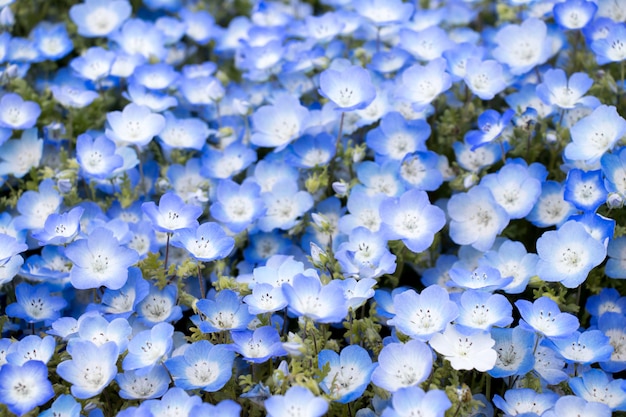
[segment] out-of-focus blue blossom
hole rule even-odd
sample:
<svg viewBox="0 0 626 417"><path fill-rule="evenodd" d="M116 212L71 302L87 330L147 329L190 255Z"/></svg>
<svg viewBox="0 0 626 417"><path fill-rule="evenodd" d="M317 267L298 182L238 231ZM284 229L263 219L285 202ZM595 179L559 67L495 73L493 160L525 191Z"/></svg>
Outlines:
<svg viewBox="0 0 626 417"><path fill-rule="evenodd" d="M331 397L331 399L340 403L348 403L358 398L364 391L370 381L372 373L377 365L373 363L367 351L363 348L357 345L349 345L341 350L340 354L330 350L322 350L318 356L318 363L321 370L325 365L330 367L329 373L320 383L321 388Z"/></svg>
<svg viewBox="0 0 626 417"><path fill-rule="evenodd" d="M70 8L69 15L73 23L76 24L78 32L81 36L90 37L100 37L109 35L119 27L130 15L132 11L131 4L126 0L116 0L112 1L98 0L87 0L83 3L75 4Z"/></svg>
<svg viewBox="0 0 626 417"><path fill-rule="evenodd" d="M494 57L501 63L508 65L510 72L514 75L521 75L542 64L552 55L551 41L548 36L547 26L542 20L535 18L529 18L520 25L510 24L501 27L495 36L494 40L496 47L493 51Z"/></svg>
<svg viewBox="0 0 626 417"><path fill-rule="evenodd" d="M8 407L10 412L20 416L24 415L32 410L36 407L44 404L54 397L54 391L51 383L48 378L48 370L45 364L40 361L32 360L24 363L23 365L5 364L0 368L0 402Z"/></svg>

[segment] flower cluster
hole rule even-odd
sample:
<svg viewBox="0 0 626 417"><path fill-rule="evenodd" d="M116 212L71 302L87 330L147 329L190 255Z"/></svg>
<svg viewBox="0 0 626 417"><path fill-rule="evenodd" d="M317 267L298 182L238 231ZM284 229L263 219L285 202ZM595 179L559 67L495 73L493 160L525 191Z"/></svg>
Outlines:
<svg viewBox="0 0 626 417"><path fill-rule="evenodd" d="M626 125L625 118L626 3L612 0L504 1L499 2L370 0L226 0L221 2L181 0L88 0L52 1L0 0L0 416L88 417L231 416L516 416L608 416L626 411Z"/></svg>

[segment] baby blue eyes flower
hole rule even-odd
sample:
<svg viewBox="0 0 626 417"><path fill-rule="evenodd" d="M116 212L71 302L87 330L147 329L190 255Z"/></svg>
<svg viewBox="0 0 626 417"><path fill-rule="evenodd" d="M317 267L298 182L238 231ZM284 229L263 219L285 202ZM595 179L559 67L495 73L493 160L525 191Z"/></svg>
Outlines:
<svg viewBox="0 0 626 417"><path fill-rule="evenodd" d="M174 330L173 326L168 323L157 323L152 329L142 331L134 336L128 345L128 354L123 358L122 367L125 371L132 370L141 370L139 375L146 374L154 367L165 360L165 358L171 351L173 342L172 338Z"/></svg>
<svg viewBox="0 0 626 417"><path fill-rule="evenodd" d="M508 125L516 111L511 109L507 110L501 116L497 111L489 109L482 113L478 118L478 126L479 130L470 130L465 136L465 142L472 147L472 151L477 149L477 148L493 141L499 137Z"/></svg>
<svg viewBox="0 0 626 417"><path fill-rule="evenodd" d="M320 75L320 81L319 93L324 97L332 101L335 105L335 109L345 112L355 110L365 109L374 99L376 95L376 90L372 82L368 71L359 66L350 66L340 71L329 69L323 71Z"/></svg>
<svg viewBox="0 0 626 417"><path fill-rule="evenodd" d="M569 384L575 395L587 401L604 404L613 411L626 411L626 392L622 387L624 380L620 379L609 380L609 375L598 369L589 369L580 377L570 378Z"/></svg>
<svg viewBox="0 0 626 417"><path fill-rule="evenodd" d="M330 281L327 285L323 285L317 276L309 276L302 274L297 274L291 283L287 283L282 286L284 295L288 302L289 311L299 316L307 317L318 323L337 323L342 321L348 315L348 310L341 285L338 281L334 280Z"/></svg>
<svg viewBox="0 0 626 417"><path fill-rule="evenodd" d="M263 326L251 331L234 331L230 333L233 341L232 349L241 355L246 361L254 363L264 363L270 358L287 355L287 351L283 348L280 335L274 327L268 326Z"/></svg>
<svg viewBox="0 0 626 417"><path fill-rule="evenodd" d="M491 337L495 340L495 344L493 348L496 352L498 357L494 366L489 372L490 375L497 378L514 375L524 375L531 371L535 362L535 358L533 354L533 349L536 339L535 334L523 329L519 326L514 328L493 328L491 331Z"/></svg>
<svg viewBox="0 0 626 417"><path fill-rule="evenodd" d="M56 400L53 402L51 407L40 414L40 417L80 417L81 408L81 404L76 401L71 395L63 394L58 396Z"/></svg>
<svg viewBox="0 0 626 417"><path fill-rule="evenodd" d="M312 393L308 388L296 385L289 388L284 395L275 395L265 400L264 404L269 417L290 417L297 413L302 417L322 417L328 409L328 402Z"/></svg>
<svg viewBox="0 0 626 417"><path fill-rule="evenodd" d="M41 112L41 108L36 102L28 101L24 101L20 95L13 93L7 93L0 100L0 127L17 130L24 130L34 127L37 120Z"/></svg>
<svg viewBox="0 0 626 417"><path fill-rule="evenodd" d="M90 233L87 238L75 241L66 248L65 254L74 263L70 272L70 280L75 288L85 289L96 288L103 286L113 290L121 288L127 281L129 268L139 260L137 252L120 244L111 231L103 227L98 227Z"/></svg>
<svg viewBox="0 0 626 417"><path fill-rule="evenodd" d="M537 86L537 95L541 100L547 104L556 106L562 109L572 109L579 105L591 108L597 107L600 103L597 98L590 96L583 96L593 85L593 80L585 73L573 73L568 80L565 72L561 69L549 69L543 76L543 82Z"/></svg>
<svg viewBox="0 0 626 417"><path fill-rule="evenodd" d="M0 366L0 403L6 405L11 413L22 416L32 410L36 407L44 404L54 397L54 391L51 383L48 379L48 368L43 362L36 360L30 360L20 366L8 363Z"/></svg>
<svg viewBox="0 0 626 417"><path fill-rule="evenodd" d="M613 351L613 347L609 342L610 339L603 334L600 330L588 330L582 333L576 331L561 338L553 338L546 342L548 347L553 347L555 351L569 363L577 363L587 365L597 362L603 362L609 360Z"/></svg>
<svg viewBox="0 0 626 417"><path fill-rule="evenodd" d="M613 415L609 407L594 400L585 401L585 399L571 395L567 395L559 398L555 403L553 408L542 414L545 417L555 417L571 415L582 415L590 417L608 417Z"/></svg>
<svg viewBox="0 0 626 417"><path fill-rule="evenodd" d="M493 348L495 341L491 337L489 333L477 332L473 332L469 334L465 334L454 325L448 324L444 332L434 334L429 341L430 346L437 352L450 362L452 367L457 370L468 370L475 369L481 372L490 371L495 365L498 357L496 352Z"/></svg>
<svg viewBox="0 0 626 417"><path fill-rule="evenodd" d="M383 117L378 127L369 131L366 137L367 146L377 153L395 160L402 160L407 154L411 154L417 151L425 151L426 147L425 143L431 133L431 127L423 120L413 120L407 121L399 112L390 112Z"/></svg>
<svg viewBox="0 0 626 417"><path fill-rule="evenodd" d="M606 256L606 249L604 245L589 234L580 223L573 221L568 221L557 230L545 232L537 241L537 251L539 258L537 266L537 274L544 280L550 282L560 282L568 288L575 288L584 282L591 270L602 262Z"/></svg>
<svg viewBox="0 0 626 417"><path fill-rule="evenodd" d="M24 282L17 285L15 289L16 302L8 305L6 308L6 314L10 317L20 318L29 323L36 323L55 320L59 318L61 310L67 306L67 302L61 297L51 295L51 291L49 287L46 283L38 284L32 286Z"/></svg>
<svg viewBox="0 0 626 417"><path fill-rule="evenodd" d="M107 114L107 119L109 127L106 130L106 136L110 139L119 142L139 146L139 147L147 145L153 138L161 133L165 127L165 118L161 115L156 113L152 113L149 108L132 103L124 107L123 111L115 111Z"/></svg>
<svg viewBox="0 0 626 417"><path fill-rule="evenodd" d="M136 371L128 371L118 374L115 379L120 388L119 395L122 398L131 400L157 398L162 396L168 389L170 382L170 377L166 369L162 367L154 367L147 374L138 375Z"/></svg>
<svg viewBox="0 0 626 417"><path fill-rule="evenodd" d="M445 59L441 58L434 58L425 67L417 64L410 67L403 72L397 88L400 96L408 101L417 108L423 108L431 103L437 96L451 87L452 83L450 75L445 71L447 63Z"/></svg>
<svg viewBox="0 0 626 417"><path fill-rule="evenodd" d="M185 389L201 389L205 391L212 392L220 390L231 378L235 353L224 345L213 345L204 339L189 345L182 354L172 357L164 363L170 373L177 387Z"/></svg>
<svg viewBox="0 0 626 417"><path fill-rule="evenodd" d="M158 207L154 202L147 202L142 204L142 210L152 222L155 230L166 233L171 233L183 229L196 227L199 225L197 220L202 213L202 208L195 205L185 204L181 197L171 191L161 196Z"/></svg>
<svg viewBox="0 0 626 417"><path fill-rule="evenodd" d="M300 136L304 129L309 118L309 112L306 107L302 106L298 98L285 94L281 94L276 99L273 104L260 107L253 113L252 117L253 133L250 139L253 144L262 147L274 147L276 152L284 149L287 145Z"/></svg>
<svg viewBox="0 0 626 417"><path fill-rule="evenodd" d="M568 313L561 313L556 302L547 297L541 297L533 303L526 300L519 300L514 303L521 315L520 327L527 330L539 333L550 338L559 338L566 337L574 332L579 328L580 324L576 317Z"/></svg>
<svg viewBox="0 0 626 417"><path fill-rule="evenodd" d="M372 382L379 387L393 393L405 387L414 386L426 380L432 371L433 357L433 353L429 346L424 343L417 340L411 340L405 344L397 343L392 343L384 346L378 357L378 367L373 371L372 378Z"/></svg>
<svg viewBox="0 0 626 417"><path fill-rule="evenodd" d="M549 391L542 393L537 393L534 389L524 388L522 389L510 389L505 392L503 398L499 395L495 395L493 399L493 403L508 416L528 413L532 415L541 415L546 411L552 408L558 399L558 395L553 392Z"/></svg>
<svg viewBox="0 0 626 417"><path fill-rule="evenodd" d="M10 174L18 178L22 178L33 168L38 167L42 159L44 142L38 135L36 128L24 130L20 139L12 139L4 142L0 148L0 174L1 176ZM45 219L40 219L40 221L45 221Z"/></svg>
<svg viewBox="0 0 626 417"><path fill-rule="evenodd" d="M113 171L123 166L123 157L116 153L116 148L115 143L111 141L104 136L99 136L94 139L89 134L82 134L77 137L76 150L77 160L81 168L81 172L88 178L105 179L112 175Z"/></svg>
<svg viewBox="0 0 626 417"><path fill-rule="evenodd" d="M346 277L353 277L357 279L370 278L377 278L385 274L392 274L396 268L396 256L391 253L387 248L387 240L383 238L380 234L374 233L363 227L358 227L351 231L349 242L345 242L340 245L335 256L341 267L343 272Z"/></svg>
<svg viewBox="0 0 626 417"><path fill-rule="evenodd" d="M243 304L240 300L238 294L231 290L222 290L216 295L215 300L205 299L199 300L196 304L197 309L202 315L195 315L191 317L192 322L204 333L211 333L226 330L245 330L254 317L249 313L247 305Z"/></svg>
<svg viewBox="0 0 626 417"><path fill-rule="evenodd" d="M172 243L175 246L184 248L196 259L201 261L208 262L225 258L233 250L235 243L234 239L226 234L223 230L217 223L207 222L194 229L187 228L178 230L175 234Z"/></svg>
<svg viewBox="0 0 626 417"><path fill-rule="evenodd" d="M547 37L547 26L542 20L535 18L529 18L520 25L509 24L502 27L495 36L494 41L497 46L493 51L494 57L500 62L509 66L510 72L514 75L521 75L531 70L536 66L544 63L552 54L551 40Z"/></svg>
<svg viewBox="0 0 626 417"><path fill-rule="evenodd" d="M362 395L370 381L371 375L377 365L373 363L367 351L363 348L357 345L351 345L344 348L340 354L330 350L322 350L318 356L318 365L321 370L326 366L330 367L329 372L320 384L321 388L335 401L342 403L347 403L356 399Z"/></svg>
<svg viewBox="0 0 626 417"><path fill-rule="evenodd" d="M116 0L112 1L98 0L88 0L83 3L76 4L70 8L69 15L72 21L77 25L79 35L87 37L98 37L107 36L121 25L130 15L132 11L131 4L126 0Z"/></svg>

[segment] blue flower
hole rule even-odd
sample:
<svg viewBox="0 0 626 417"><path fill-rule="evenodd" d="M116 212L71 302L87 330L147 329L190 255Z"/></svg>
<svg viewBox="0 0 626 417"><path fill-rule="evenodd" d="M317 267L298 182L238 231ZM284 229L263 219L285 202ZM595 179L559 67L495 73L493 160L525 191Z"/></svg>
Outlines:
<svg viewBox="0 0 626 417"><path fill-rule="evenodd" d="M82 134L78 136L76 146L76 157L81 169L81 173L89 178L105 179L112 175L113 171L123 166L123 157L116 153L115 143L111 141L104 136L99 136L94 139L88 134Z"/></svg>
<svg viewBox="0 0 626 417"><path fill-rule="evenodd" d="M34 285L30 285L24 282L22 282L15 287L15 292L16 302L8 305L6 308L6 314L10 317L20 318L29 323L38 323L44 321L52 321L60 317L61 310L65 308L68 304L62 297L52 296L49 285L45 283Z"/></svg>
<svg viewBox="0 0 626 417"><path fill-rule="evenodd" d="M572 109L580 105L591 108L597 107L600 103L596 97L583 95L591 88L594 80L585 73L573 73L568 80L566 74L562 69L550 69L543 74L543 82L537 85L536 94L544 103L556 106L562 109ZM582 1L586 3L594 4L590 2ZM565 5L565 2L558 5Z"/></svg>
<svg viewBox="0 0 626 417"><path fill-rule="evenodd" d="M205 147L202 155L202 162L201 171L202 175L212 179L228 179L238 174L247 168L251 164L257 160L257 153L247 145L237 141L227 146L222 150L218 150L208 146Z"/></svg>
<svg viewBox="0 0 626 417"><path fill-rule="evenodd" d="M353 65L345 68L339 71L331 69L327 69L320 74L319 84L319 94L331 101L335 104L335 109L343 112L364 109L373 101L376 96L376 90L371 80L371 76L367 70L359 66Z"/></svg>
<svg viewBox="0 0 626 417"><path fill-rule="evenodd" d="M481 180L480 185L487 187L491 192L496 201L507 213L511 219L517 219L522 218L529 214L541 194L541 181L532 175L529 168L519 164L506 164L496 173L485 175Z"/></svg>
<svg viewBox="0 0 626 417"><path fill-rule="evenodd" d="M450 38L447 31L435 24L433 24L416 32L407 28L402 28L399 33L400 37L400 45L420 61L431 61L442 56L444 51L452 48L455 44Z"/></svg>
<svg viewBox="0 0 626 417"><path fill-rule="evenodd" d="M540 227L558 226L566 222L570 216L576 213L575 207L570 203L564 199L564 186L555 181L543 181L541 194L534 206L526 218L535 226Z"/></svg>
<svg viewBox="0 0 626 417"><path fill-rule="evenodd" d="M550 338L560 338L569 336L579 328L579 320L574 316L568 313L561 313L557 304L550 298L544 296L539 298L533 303L527 300L520 299L515 302L515 305L518 309L522 318L519 324L521 328L538 333Z"/></svg>
<svg viewBox="0 0 626 417"><path fill-rule="evenodd" d="M242 303L237 293L231 290L226 289L218 292L214 300L206 299L199 300L196 304L196 309L202 314L192 316L190 320L204 333L211 333L226 330L245 330L254 317L249 313L247 305Z"/></svg>
<svg viewBox="0 0 626 417"><path fill-rule="evenodd" d="M590 171L585 172L578 169L571 169L568 174L565 184L564 200L571 202L577 208L584 211L595 211L601 205L605 203L608 193L604 185L603 177L600 170Z"/></svg>
<svg viewBox="0 0 626 417"><path fill-rule="evenodd" d="M120 397L128 400L147 399L156 398L160 397L169 389L170 377L167 370L162 367L154 367L146 375L138 375L136 371L128 371L118 374L115 379L120 388L119 393Z"/></svg>
<svg viewBox="0 0 626 417"><path fill-rule="evenodd" d="M459 302L459 315L455 322L459 325L469 329L490 331L493 326L505 327L512 323L513 319L512 314L512 306L505 296L498 294L492 294L486 291L472 290L467 290L462 293Z"/></svg>
<svg viewBox="0 0 626 417"><path fill-rule="evenodd" d="M6 362L10 363L14 365L21 366L28 361L33 360L41 361L42 363L47 364L55 352L56 342L52 336L48 336L41 338L35 335L29 335L17 342L11 344L6 353Z"/></svg>
<svg viewBox="0 0 626 417"><path fill-rule="evenodd" d="M290 417L294 415L294 412L303 417L320 417L325 414L328 409L328 403L322 398L316 396L308 389L302 386L294 385L288 389L284 395L275 395L265 400L264 405L269 417Z"/></svg>
<svg viewBox="0 0 626 417"><path fill-rule="evenodd" d="M210 262L218 259L222 259L228 256L234 248L235 240L226 234L219 224L211 222L206 222L196 228L188 228L180 229L175 232L172 245L186 249L194 258L200 261Z"/></svg>
<svg viewBox="0 0 626 417"><path fill-rule="evenodd" d="M164 361L166 357L171 351L173 342L172 338L174 330L173 326L168 323L159 323L150 329L142 331L133 336L128 345L128 354L123 358L122 367L125 371L132 370L139 370L137 375L142 376L148 374L155 366Z"/></svg>
<svg viewBox="0 0 626 417"><path fill-rule="evenodd" d="M449 74L445 72L447 64L445 58L436 58L428 62L426 66L416 64L403 71L401 77L397 83L398 95L411 103L418 109L423 108L431 103L437 96L450 88L452 84L451 78Z"/></svg>
<svg viewBox="0 0 626 417"><path fill-rule="evenodd" d="M545 232L537 241L537 251L539 258L537 265L537 274L544 280L550 282L560 282L568 288L575 288L584 282L592 269L602 263L606 256L606 249L604 245L589 234L580 223L573 221L568 221L557 230Z"/></svg>
<svg viewBox="0 0 626 417"><path fill-rule="evenodd" d="M322 350L318 356L318 365L320 370L329 365L330 370L324 379L320 383L321 388L335 401L342 403L348 403L360 397L363 393L370 382L371 375L377 365L373 363L367 351L363 348L357 345L351 345L343 348L340 354L330 350Z"/></svg>
<svg viewBox="0 0 626 417"><path fill-rule="evenodd" d="M133 250L121 245L110 230L103 227L98 227L92 231L86 239L81 239L74 242L66 248L65 254L74 263L70 272L70 279L74 287L80 289L96 288L103 286L115 290L120 288L125 284L129 274L128 269L138 261L138 254Z"/></svg>
<svg viewBox="0 0 626 417"><path fill-rule="evenodd" d="M132 11L131 4L126 0L115 0L111 1L103 0L87 0L83 3L75 4L70 8L69 15L73 23L77 25L78 34L85 37L96 37L107 36L120 26L130 15Z"/></svg>
<svg viewBox="0 0 626 417"><path fill-rule="evenodd" d="M117 345L113 342L108 342L98 347L94 342L77 339L73 339L67 346L67 351L71 356L72 359L61 362L56 369L58 375L65 380L72 384L71 388L71 392L74 397L81 399L87 399L95 396L101 393L104 388L107 387L117 374L117 361L119 351Z"/></svg>
<svg viewBox="0 0 626 417"><path fill-rule="evenodd" d="M37 128L24 130L20 139L14 139L4 142L0 148L0 176L2 176L10 174L17 178L22 178L34 168L38 167L41 161L43 153L43 141L38 137ZM38 219L41 222L46 219ZM0 100L0 107L2 105Z"/></svg>
<svg viewBox="0 0 626 417"><path fill-rule="evenodd" d="M69 243L75 238L79 231L80 223L80 219L84 211L83 207L77 206L68 212L60 214L53 213L49 215L45 222L43 230L32 234L33 238L38 239L41 246L50 245L60 245Z"/></svg>
<svg viewBox="0 0 626 417"><path fill-rule="evenodd" d="M335 155L336 149L336 138L325 132L323 132L314 136L310 135L304 135L288 147L288 152L285 157L285 161L291 165L299 168L310 169L319 166L324 166L328 164Z"/></svg>
<svg viewBox="0 0 626 417"><path fill-rule="evenodd" d="M254 182L248 181L240 185L230 180L222 180L218 183L216 199L210 207L211 215L217 220L221 222L230 230L235 233L239 233L249 227L266 211L262 200L260 197L260 187Z"/></svg>
<svg viewBox="0 0 626 417"><path fill-rule="evenodd" d="M210 133L210 131L206 123L200 119L196 118L178 118L169 112L165 112L165 124L164 128L158 135L158 137L166 149L172 149L176 148L202 150Z"/></svg>
<svg viewBox="0 0 626 417"><path fill-rule="evenodd" d="M287 301L280 286L276 286L266 283L257 283L252 290L252 294L245 296L243 301L248 305L249 311L252 314L261 314L278 311L287 306Z"/></svg>
<svg viewBox="0 0 626 417"><path fill-rule="evenodd" d="M252 115L253 134L250 139L253 144L262 147L273 147L275 151L279 151L283 149L290 143L301 135L309 118L309 112L306 107L302 106L296 97L286 94L282 94L277 96L273 104L259 107Z"/></svg>
<svg viewBox="0 0 626 417"><path fill-rule="evenodd" d="M435 334L444 330L448 324L458 317L458 308L456 304L450 300L448 292L437 285L431 285L418 294L412 289L393 295L393 307L395 311L395 316L386 323L395 327L404 334L420 341L428 341Z"/></svg>
<svg viewBox="0 0 626 417"><path fill-rule="evenodd" d="M545 417L555 417L571 415L582 415L590 417L608 417L613 415L609 407L594 400L589 402L582 398L571 395L566 395L561 397L555 402L553 407L541 415Z"/></svg>
<svg viewBox="0 0 626 417"><path fill-rule="evenodd" d="M444 179L442 171L446 168L442 164L442 157L446 166L448 161L443 156L431 151L423 152L419 151L412 154L406 155L401 164L400 169L400 178L407 188L413 188L426 191L435 191L444 183Z"/></svg>
<svg viewBox="0 0 626 417"><path fill-rule="evenodd" d="M269 232L277 228L284 230L288 230L295 226L301 216L313 206L313 198L307 191L299 191L296 183L288 179L284 179L274 184L271 192L262 193L261 197L265 203L266 209L265 215L259 218L258 223L259 229L265 232Z"/></svg>
<svg viewBox="0 0 626 417"><path fill-rule="evenodd" d="M480 147L497 139L508 125L516 111L511 109L507 110L501 115L496 110L488 109L479 116L477 121L479 130L471 130L465 135L464 139L467 144L471 146L472 151L473 151Z"/></svg>
<svg viewBox="0 0 626 417"><path fill-rule="evenodd" d="M134 313L139 302L143 300L148 295L150 286L149 283L142 278L140 269L135 267L128 268L128 278L125 284L120 288L115 290L106 288L101 298L101 303L93 305L93 309L100 311L111 319L119 317L127 319L130 315Z"/></svg>
<svg viewBox="0 0 626 417"><path fill-rule="evenodd" d="M388 26L390 25L404 23L410 19L414 10L414 5L409 3L405 3L400 0L356 0L351 3L356 12L378 27Z"/></svg>
<svg viewBox="0 0 626 417"><path fill-rule="evenodd" d="M203 212L202 208L191 204L185 204L181 197L171 191L161 196L158 207L154 202L147 202L142 204L142 210L152 222L155 230L166 233L171 233L183 229L197 227L199 224L197 220Z"/></svg>
<svg viewBox="0 0 626 417"><path fill-rule="evenodd" d="M544 342L547 346L552 348L569 363L577 363L585 365L589 365L596 362L603 362L609 360L614 350L613 346L609 343L610 339L599 330L588 330L581 333L576 331L559 338L552 338Z"/></svg>
<svg viewBox="0 0 626 417"><path fill-rule="evenodd" d="M197 405L192 408L189 415L192 416L209 416L232 417L240 417L242 408L243 407L233 400L223 400L216 404L203 403Z"/></svg>
<svg viewBox="0 0 626 417"><path fill-rule="evenodd" d="M70 63L71 67L77 75L92 82L96 83L109 76L113 63L116 57L116 53L100 47L91 47L85 51L82 55L73 59Z"/></svg>
<svg viewBox="0 0 626 417"><path fill-rule="evenodd" d="M468 370L475 369L480 372L485 372L490 370L495 366L497 359L497 353L493 348L495 341L488 332L475 332L467 333L462 327L451 324L448 324L444 332L434 334L429 341L430 346L447 360L450 361L451 366L457 370Z"/></svg>
<svg viewBox="0 0 626 417"><path fill-rule="evenodd" d="M577 377L569 379L569 385L575 395L589 402L596 402L604 404L609 407L612 411L626 411L626 392L622 387L624 380L620 379L609 380L609 375L598 369L591 369L582 374L582 377Z"/></svg>
<svg viewBox="0 0 626 417"><path fill-rule="evenodd" d="M0 123L0 127L17 130L24 130L34 127L38 118L41 113L41 108L36 102L30 101L25 101L20 95L13 93L7 93L0 100Z"/></svg>
<svg viewBox="0 0 626 417"><path fill-rule="evenodd" d="M431 133L431 129L425 120L420 119L407 121L399 112L388 112L381 120L379 126L369 131L366 136L366 142L368 146L378 154L388 157L395 160L402 160L406 155L411 154L417 151L427 151L425 143Z"/></svg>
<svg viewBox="0 0 626 417"><path fill-rule="evenodd" d="M384 346L378 356L378 367L373 371L372 378L372 382L379 387L393 393L405 387L414 386L421 383L427 379L432 372L433 358L433 353L431 348L424 343L417 340L412 340L404 344L398 343L391 343Z"/></svg>
<svg viewBox="0 0 626 417"><path fill-rule="evenodd" d="M483 61L478 58L470 57L466 60L465 69L464 80L467 86L472 92L476 96L483 100L490 100L507 87L507 80L504 68L501 64L494 60L485 60Z"/></svg>
<svg viewBox="0 0 626 417"><path fill-rule="evenodd" d="M167 360L165 364L173 379L176 386L187 390L200 389L210 392L219 391L230 379L232 375L232 369L235 356L234 352L224 345L213 345L209 342L205 340L201 340L188 345L182 354L174 356Z"/></svg>
<svg viewBox="0 0 626 417"><path fill-rule="evenodd" d="M513 279L509 284L501 289L508 294L518 294L523 292L526 288L530 278L536 274L536 266L538 259L537 255L533 253L528 253L522 243L507 240L500 245L497 250L493 250L485 253L484 258L479 261L479 265L485 265L499 270L502 278L512 277Z"/></svg>
<svg viewBox="0 0 626 417"><path fill-rule="evenodd" d="M445 284L450 287L459 287L468 290L479 290L488 292L500 289L508 285L512 282L512 278L502 277L497 269L486 266L479 266L475 269L471 271L463 267L455 266L449 270L450 280Z"/></svg>
<svg viewBox="0 0 626 417"><path fill-rule="evenodd" d="M388 408L383 412L383 416L388 417L409 417L415 415L422 415L434 417L443 417L446 411L452 407L452 404L444 391L436 389L432 389L425 393L420 387L415 387L401 388L393 394L391 399L392 409Z"/></svg>
<svg viewBox="0 0 626 417"><path fill-rule="evenodd" d="M65 417L80 417L81 408L81 404L75 400L73 396L66 394L60 394L52 404L50 408L42 412L39 417L56 417L60 416Z"/></svg>
<svg viewBox="0 0 626 417"><path fill-rule="evenodd" d="M109 126L106 130L106 136L110 139L123 144L129 144L141 147L147 145L153 138L161 133L165 127L165 118L161 115L156 113L152 113L148 107L138 105L134 103L130 103L124 107L123 111L115 111L107 113L107 121Z"/></svg>
<svg viewBox="0 0 626 417"><path fill-rule="evenodd" d="M508 24L501 27L494 37L494 41L496 46L492 53L495 58L500 62L509 66L510 72L514 75L520 75L529 71L538 65L545 63L552 54L552 45L547 33L547 25L541 20L537 18L528 18L520 25Z"/></svg>
<svg viewBox="0 0 626 417"><path fill-rule="evenodd" d="M181 306L177 304L178 294L178 288L174 285L170 284L160 289L155 285L150 285L149 291L138 303L134 309L137 314L138 321L148 327L152 327L156 324L164 322L176 322L182 318L182 311ZM144 281L140 280L137 284L141 285Z"/></svg>
<svg viewBox="0 0 626 417"><path fill-rule="evenodd" d="M501 378L514 375L525 375L532 370L535 363L535 358L533 354L533 350L536 339L536 335L518 326L513 328L495 328L491 329L491 336L495 340L495 344L493 348L496 352L498 357L494 366L488 373L495 378Z"/></svg>
<svg viewBox="0 0 626 417"><path fill-rule="evenodd" d="M10 364L5 364L0 367L0 403L5 404L11 413L21 416L31 411L36 407L44 404L54 397L55 395L52 385L48 378L48 369L45 363L35 360L25 362L22 366Z"/></svg>
<svg viewBox="0 0 626 417"><path fill-rule="evenodd" d="M608 372L619 372L626 369L626 359L623 353L626 348L626 316L623 314L608 312L598 318L597 328L605 334L610 340L610 344L615 348L609 359L600 363L601 368Z"/></svg>
<svg viewBox="0 0 626 417"><path fill-rule="evenodd" d="M348 310L342 288L338 281L332 279L327 285L323 285L317 276L309 276L302 274L297 274L291 283L287 283L282 286L284 295L288 302L289 311L300 317L302 316L307 317L318 323L335 323L342 322L348 313Z"/></svg>
<svg viewBox="0 0 626 417"><path fill-rule="evenodd" d="M593 40L590 45L590 49L596 54L596 59L599 65L604 65L611 62L619 62L624 60L625 56L621 45L626 44L626 25L622 22L616 22L608 27L608 33L603 37Z"/></svg>
<svg viewBox="0 0 626 417"><path fill-rule="evenodd" d="M233 340L232 349L241 355L246 361L254 363L263 363L272 357L285 356L287 353L283 347L279 333L273 326L263 326L251 331L234 331L230 333Z"/></svg>
<svg viewBox="0 0 626 417"><path fill-rule="evenodd" d="M30 35L33 39L35 46L41 54L41 56L49 60L58 60L64 57L73 50L74 46L68 34L65 23L58 23L54 24L47 21L43 21L33 28Z"/></svg>
<svg viewBox="0 0 626 417"><path fill-rule="evenodd" d="M508 416L511 416L528 413L533 413L533 415L541 415L546 411L552 408L559 397L556 393L547 390L542 393L537 393L534 389L523 388L521 389L508 389L504 394L504 399L499 395L495 395L493 399L493 403Z"/></svg>

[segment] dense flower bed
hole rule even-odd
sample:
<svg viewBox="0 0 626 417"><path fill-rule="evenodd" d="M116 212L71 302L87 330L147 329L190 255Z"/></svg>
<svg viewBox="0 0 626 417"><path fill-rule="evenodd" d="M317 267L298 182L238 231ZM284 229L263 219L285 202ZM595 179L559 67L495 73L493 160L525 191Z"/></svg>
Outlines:
<svg viewBox="0 0 626 417"><path fill-rule="evenodd" d="M0 415L163 417L168 416L471 416L608 416L626 412L626 146L624 62L626 55L626 1L406 1L394 0L245 1L143 0L0 0L0 329Z"/></svg>

